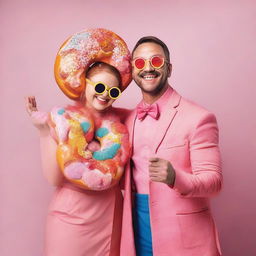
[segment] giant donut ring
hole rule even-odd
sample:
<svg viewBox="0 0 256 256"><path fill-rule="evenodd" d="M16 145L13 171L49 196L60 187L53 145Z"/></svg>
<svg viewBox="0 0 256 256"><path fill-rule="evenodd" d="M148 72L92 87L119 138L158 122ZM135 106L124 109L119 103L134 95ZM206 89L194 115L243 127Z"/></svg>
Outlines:
<svg viewBox="0 0 256 256"><path fill-rule="evenodd" d="M89 190L105 190L115 185L120 179L124 170L124 166L128 160L130 152L128 133L125 126L115 120L105 119L97 121L97 126L87 110L82 106L69 106L65 108L55 107L50 114L50 122L55 132L55 136L58 142L57 151L57 161L63 174L68 180L82 188ZM100 149L93 152L88 149L88 145L94 138L94 134L96 139L100 142Z"/></svg>
<svg viewBox="0 0 256 256"><path fill-rule="evenodd" d="M130 54L126 44L123 39L111 31L102 28L98 29L90 29L77 33L69 38L63 43L58 52L55 60L54 73L56 81L63 93L70 98L74 100L79 100L85 89L86 84L85 75L88 68L91 64L99 61L104 62L113 66L118 70L121 76L122 83L120 88L122 92L132 80L131 73Z"/></svg>

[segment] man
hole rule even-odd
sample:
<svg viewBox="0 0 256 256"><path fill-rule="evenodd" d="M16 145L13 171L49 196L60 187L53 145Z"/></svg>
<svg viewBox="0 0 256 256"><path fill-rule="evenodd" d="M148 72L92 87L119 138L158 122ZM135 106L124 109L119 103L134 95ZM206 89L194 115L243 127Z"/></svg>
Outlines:
<svg viewBox="0 0 256 256"><path fill-rule="evenodd" d="M218 129L215 116L197 105L181 97L168 83L168 78L171 74L172 67L167 46L159 39L151 36L141 38L137 43L132 53L133 79L141 89L143 98L135 110L131 112L126 122L130 133L130 138L133 148L131 161L126 170L125 177L124 207L121 252L121 256L146 255L163 256L216 256L221 255L216 228L210 210L209 197L219 192L221 188L222 180L218 142Z"/></svg>

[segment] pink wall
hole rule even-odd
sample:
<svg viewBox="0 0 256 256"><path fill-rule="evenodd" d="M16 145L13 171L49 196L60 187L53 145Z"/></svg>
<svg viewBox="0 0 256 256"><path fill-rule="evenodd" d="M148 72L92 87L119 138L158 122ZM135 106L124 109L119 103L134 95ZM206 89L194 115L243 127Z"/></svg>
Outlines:
<svg viewBox="0 0 256 256"><path fill-rule="evenodd" d="M0 37L1 49L1 117L1 164L0 193L1 197L0 224L0 256L16 256L41 255L46 211L53 190L44 179L41 172L37 132L30 123L24 108L24 95L36 95L41 108L47 110L54 105L66 103L67 99L61 93L55 83L53 76L53 66L55 55L60 45L67 36L88 27L104 27L112 30L123 36L131 49L139 37L146 35L156 35L167 43L171 51L173 67L173 74L170 81L174 88L186 97L197 102L216 113L219 124L225 184L222 193L218 197L213 199L213 210L220 234L222 248L225 256L256 255L255 237L256 233L256 208L254 191L256 176L256 122L255 113L256 103L255 99L256 93L255 78L256 56L255 46L256 42L256 5L254 1L207 1L203 0L185 1L170 0L162 1L115 1L83 0L63 1L2 0L0 4L1 33ZM133 83L116 105L133 108L140 97L139 91Z"/></svg>

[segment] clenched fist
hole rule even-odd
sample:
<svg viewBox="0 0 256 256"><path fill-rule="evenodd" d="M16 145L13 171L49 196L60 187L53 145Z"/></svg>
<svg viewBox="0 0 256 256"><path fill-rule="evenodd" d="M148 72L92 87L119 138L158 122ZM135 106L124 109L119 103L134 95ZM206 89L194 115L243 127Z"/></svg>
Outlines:
<svg viewBox="0 0 256 256"><path fill-rule="evenodd" d="M170 162L164 159L154 157L149 159L149 176L151 181L162 182L172 186L174 185L175 177L175 171L172 166Z"/></svg>

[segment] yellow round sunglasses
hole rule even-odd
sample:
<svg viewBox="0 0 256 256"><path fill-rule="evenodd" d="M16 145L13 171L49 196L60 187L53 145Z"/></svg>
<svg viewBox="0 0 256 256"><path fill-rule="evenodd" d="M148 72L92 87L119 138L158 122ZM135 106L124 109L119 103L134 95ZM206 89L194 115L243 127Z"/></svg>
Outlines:
<svg viewBox="0 0 256 256"><path fill-rule="evenodd" d="M108 86L101 82L94 82L87 78L86 77L86 81L90 83L90 84L94 86L95 92L98 94L104 94L105 91L108 91L108 94L111 99L117 99L121 94L121 90L117 87L113 87L109 88Z"/></svg>

